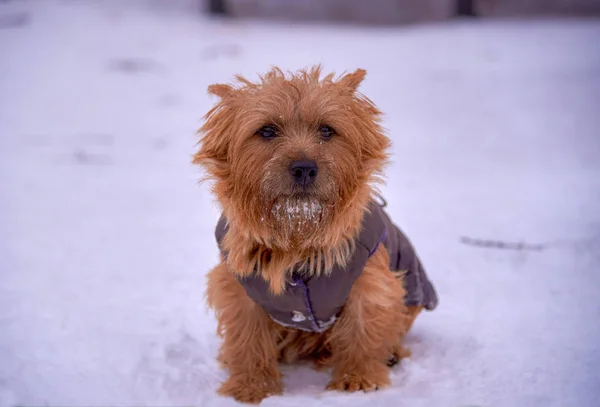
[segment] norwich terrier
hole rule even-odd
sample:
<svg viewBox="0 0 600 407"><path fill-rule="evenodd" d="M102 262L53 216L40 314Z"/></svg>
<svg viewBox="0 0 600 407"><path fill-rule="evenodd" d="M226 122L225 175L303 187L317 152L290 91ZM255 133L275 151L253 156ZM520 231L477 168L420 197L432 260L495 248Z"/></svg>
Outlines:
<svg viewBox="0 0 600 407"><path fill-rule="evenodd" d="M390 385L389 367L409 353L402 346L403 339L421 309L433 310L437 304L437 295L408 239L390 220L384 211L375 189L387 160L390 142L380 126L381 113L372 101L356 90L367 72L360 69L337 78L332 74L323 76L319 66L287 74L274 68L254 83L238 75L235 85L215 84L207 89L220 100L205 116L199 148L193 162L204 167L223 212L215 233L221 254L220 263L208 274L207 299L218 320L218 333L223 339L218 359L231 373L218 392L244 402L258 403L266 397L283 393L279 364L308 360L320 368L332 368L332 378L326 389L346 391L371 391Z"/></svg>

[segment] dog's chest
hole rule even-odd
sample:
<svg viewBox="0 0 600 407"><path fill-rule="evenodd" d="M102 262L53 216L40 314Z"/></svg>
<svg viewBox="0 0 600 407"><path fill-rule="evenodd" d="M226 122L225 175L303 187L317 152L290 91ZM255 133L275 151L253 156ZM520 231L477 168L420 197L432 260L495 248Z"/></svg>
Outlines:
<svg viewBox="0 0 600 407"><path fill-rule="evenodd" d="M268 283L259 274L239 279L249 297L263 308L275 322L283 326L313 332L323 332L329 329L335 322L348 298L354 282L364 268L364 264L356 265L358 267L334 268L329 275L324 275L307 279L295 276L289 280L282 294L276 296L270 293Z"/></svg>

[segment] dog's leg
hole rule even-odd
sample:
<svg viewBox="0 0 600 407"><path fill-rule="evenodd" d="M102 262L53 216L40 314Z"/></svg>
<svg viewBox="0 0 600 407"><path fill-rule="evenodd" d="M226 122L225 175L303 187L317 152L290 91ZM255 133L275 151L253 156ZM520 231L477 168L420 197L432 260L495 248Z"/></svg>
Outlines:
<svg viewBox="0 0 600 407"><path fill-rule="evenodd" d="M370 259L362 273L355 283L339 319L332 328L329 339L332 351L333 377L327 388L334 390L356 391L360 390L369 391L389 385L389 370L387 364L388 359L406 332L408 321L404 299L405 292L401 281L390 272L387 251L382 245Z"/></svg>
<svg viewBox="0 0 600 407"><path fill-rule="evenodd" d="M400 338L397 344L393 348L390 356L387 361L387 366L392 367L399 363L403 358L411 357L411 352L406 348L402 345L402 338ZM407 306L406 309L407 312L406 317L406 333L410 330L416 318L422 310L424 308L421 306Z"/></svg>
<svg viewBox="0 0 600 407"><path fill-rule="evenodd" d="M240 402L258 403L263 399L271 395L282 393L281 378L277 359L278 353L276 342L276 332L272 327L272 323L264 311L249 298L240 284L223 262L208 274L207 299L210 307L214 309L218 320L218 333L223 337L223 341L218 359L229 369L230 377L222 385L218 391L222 395L231 396Z"/></svg>
<svg viewBox="0 0 600 407"><path fill-rule="evenodd" d="M412 326L415 320L420 313L423 309L423 306L418 305L420 306L411 305L413 306L408 306L406 307L408 320L407 321L407 332L409 331Z"/></svg>

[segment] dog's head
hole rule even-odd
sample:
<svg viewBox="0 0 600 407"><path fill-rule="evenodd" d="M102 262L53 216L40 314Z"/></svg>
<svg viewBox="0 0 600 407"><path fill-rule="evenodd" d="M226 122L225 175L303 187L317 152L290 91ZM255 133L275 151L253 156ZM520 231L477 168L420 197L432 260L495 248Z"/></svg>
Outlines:
<svg viewBox="0 0 600 407"><path fill-rule="evenodd" d="M209 178L216 182L213 189L229 221L245 235L267 245L316 246L333 244L334 235L343 239L360 220L358 213L362 213L372 193L372 186L387 159L386 150L389 144L379 124L380 112L369 99L356 91L366 72L360 69L335 80L333 74L322 77L320 66L286 75L280 69L273 69L254 83L238 76L236 85L218 84L209 87L209 92L219 97L219 101L207 114L202 129L201 146L193 161L205 167Z"/></svg>

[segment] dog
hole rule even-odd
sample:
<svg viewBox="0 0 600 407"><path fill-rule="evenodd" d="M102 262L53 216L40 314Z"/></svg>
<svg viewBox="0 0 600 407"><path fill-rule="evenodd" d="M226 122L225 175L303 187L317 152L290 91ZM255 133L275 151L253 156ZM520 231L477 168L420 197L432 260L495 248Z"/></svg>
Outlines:
<svg viewBox="0 0 600 407"><path fill-rule="evenodd" d="M318 368L331 368L332 378L325 388L348 392L376 390L390 385L389 367L410 354L401 342L422 309L433 310L437 304L437 294L410 242L401 230L392 223L378 198L376 186L381 182L390 144L381 126L381 113L373 102L357 90L367 72L361 69L336 77L332 74L324 75L320 65L306 69L286 73L275 67L254 83L239 75L233 84L209 85L208 92L220 99L204 117L199 146L192 162L203 167L222 212L214 234L220 250L220 263L208 273L206 297L218 320L217 334L223 338L218 359L230 375L217 392L242 402L257 403L269 396L283 393L279 363L310 361Z"/></svg>

